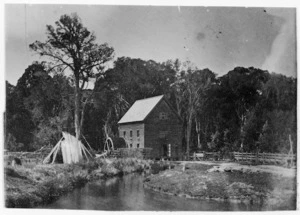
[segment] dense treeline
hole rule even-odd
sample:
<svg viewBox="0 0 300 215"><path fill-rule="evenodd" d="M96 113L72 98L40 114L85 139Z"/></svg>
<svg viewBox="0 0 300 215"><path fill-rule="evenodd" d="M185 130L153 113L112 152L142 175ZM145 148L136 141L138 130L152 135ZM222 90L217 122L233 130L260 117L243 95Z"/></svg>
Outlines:
<svg viewBox="0 0 300 215"><path fill-rule="evenodd" d="M199 149L214 151L240 150L242 146L244 151L285 152L289 151L289 142L288 135L291 134L294 142L296 142L296 79L277 74L273 74L254 68L244 68L238 67L223 76L219 77L208 69L201 70L181 67L176 70L174 65L179 62L172 62L160 63L122 57L116 60L113 67L105 72L104 76L95 83L93 99L86 109L86 115L83 127L83 135L92 145L96 149L102 149L104 136L103 127L106 122L109 126L111 136L117 136L117 122L135 100L158 95L165 94L184 121L184 146L187 147L187 141L192 151ZM43 63L35 62L27 68L15 87L7 82L6 131L6 142L8 150L31 150L36 149L46 144L55 144L59 139L62 131L75 132L73 123L74 105L72 101L74 97L72 85L66 77L58 74L49 76ZM86 90L84 94L88 94L93 90Z"/></svg>
<svg viewBox="0 0 300 215"><path fill-rule="evenodd" d="M104 125L110 136L114 137L118 135L117 122L134 102L138 99L164 94L169 100L183 120L183 144L184 150L189 152L199 150L228 152L233 151L266 152L288 152L290 148L289 135L296 144L296 78L272 73L254 67L247 68L237 67L220 77L208 69L199 69L190 63L170 60L160 63L150 60L134 59L126 57L118 58L109 70L102 66L93 71L87 70L90 61L83 57L78 62L78 73L76 82L74 75L66 76L63 72L66 68L55 62L33 62L25 71L15 87L6 81L6 100L5 141L7 150L18 151L35 150L46 144L54 145L61 137L61 131L67 131L75 135L80 131L80 138L86 139L95 150L102 150L105 136ZM71 55L76 60L76 51L81 56L79 50L81 46L80 42L85 45L85 50L103 63L110 60L113 50L107 46L87 45L90 39L89 33L84 27L83 36L66 39L60 29L57 37L53 26L48 27L52 47L46 47L50 54L55 49L71 51ZM65 15L61 19L60 25L66 25L70 22L76 22L79 29L83 28L78 17L73 18ZM90 77L96 80L93 89L86 89L82 86L88 82ZM100 56L103 51L110 51L104 60ZM72 42L76 43L74 50L69 50L69 46ZM88 48L96 46L96 50L89 51ZM45 48L40 42L38 48ZM34 50L37 51L36 41ZM92 41L96 40L92 34ZM89 40L84 42L85 36Z"/></svg>

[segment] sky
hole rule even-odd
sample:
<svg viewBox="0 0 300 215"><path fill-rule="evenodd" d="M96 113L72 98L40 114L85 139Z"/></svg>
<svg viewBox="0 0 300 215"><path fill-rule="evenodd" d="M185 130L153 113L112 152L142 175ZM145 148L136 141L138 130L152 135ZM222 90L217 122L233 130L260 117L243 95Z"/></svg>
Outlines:
<svg viewBox="0 0 300 215"><path fill-rule="evenodd" d="M190 61L200 69L207 68L221 76L238 66L247 67L251 66L286 75L296 77L296 8L261 8L227 7L175 6L130 6L80 5L68 5L6 4L5 9L5 79L15 85L28 66L34 61L41 61L47 59L41 58L29 49L29 45L37 40L44 42L46 38L46 25L54 25L61 15L76 12L81 19L84 26L95 33L99 44L106 42L115 49L115 59L123 56L148 60L152 59L158 62L163 62L169 59L185 61Z"/></svg>

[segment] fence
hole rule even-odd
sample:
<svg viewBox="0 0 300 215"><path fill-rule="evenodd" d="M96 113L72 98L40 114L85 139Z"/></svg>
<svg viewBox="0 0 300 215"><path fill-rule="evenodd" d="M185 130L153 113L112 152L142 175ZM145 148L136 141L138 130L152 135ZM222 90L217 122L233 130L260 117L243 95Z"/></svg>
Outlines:
<svg viewBox="0 0 300 215"><path fill-rule="evenodd" d="M289 165L294 165L296 162L296 155L294 154L289 156L288 154L272 153L247 153L233 152L234 159L237 161L245 161L259 163L268 164L272 163L270 164Z"/></svg>
<svg viewBox="0 0 300 215"><path fill-rule="evenodd" d="M4 157L7 164L10 165L12 161L14 158L18 158L21 160L22 164L35 164L42 163L43 159L48 155L48 153L40 152L6 152Z"/></svg>
<svg viewBox="0 0 300 215"><path fill-rule="evenodd" d="M111 152L111 156L116 157L132 157L148 159L151 157L151 152L152 148L119 148L116 150L114 150Z"/></svg>
<svg viewBox="0 0 300 215"><path fill-rule="evenodd" d="M18 158L21 160L22 164L35 164L42 163L43 159L48 155L52 148L51 146L45 146L40 149L36 151L32 152L16 152L4 151L4 160L7 165L10 165L12 161L14 158Z"/></svg>
<svg viewBox="0 0 300 215"><path fill-rule="evenodd" d="M220 158L220 153L218 152L203 152L205 151L198 153L194 153L191 157L190 155L190 159L195 160L219 160Z"/></svg>
<svg viewBox="0 0 300 215"><path fill-rule="evenodd" d="M296 155L291 155L279 153L250 153L232 152L230 157L232 157L235 161L242 162L249 162L259 164L257 163L264 164L288 165L291 166L295 165L296 161ZM224 155L222 157L220 152L202 152L198 153L195 153L189 157L192 160L215 160L215 161L224 159Z"/></svg>

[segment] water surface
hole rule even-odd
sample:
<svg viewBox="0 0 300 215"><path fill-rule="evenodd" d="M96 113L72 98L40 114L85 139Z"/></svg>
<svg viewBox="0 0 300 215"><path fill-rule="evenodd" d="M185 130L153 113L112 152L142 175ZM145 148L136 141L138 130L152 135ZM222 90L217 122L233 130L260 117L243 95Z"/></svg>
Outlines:
<svg viewBox="0 0 300 215"><path fill-rule="evenodd" d="M42 208L63 209L73 209L96 210L108 210L112 211L131 210L135 211L139 210L154 211L237 211L262 210L257 206L241 203L220 202L212 200L197 200L163 194L146 189L143 186L143 175L135 173L121 177L117 177L105 180L102 180L91 182L81 188L76 189L67 195L61 197L56 201Z"/></svg>

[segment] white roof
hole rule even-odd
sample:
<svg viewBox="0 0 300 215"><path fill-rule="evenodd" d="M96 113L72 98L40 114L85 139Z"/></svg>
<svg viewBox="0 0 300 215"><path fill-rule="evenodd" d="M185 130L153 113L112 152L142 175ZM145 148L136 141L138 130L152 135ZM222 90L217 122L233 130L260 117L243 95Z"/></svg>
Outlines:
<svg viewBox="0 0 300 215"><path fill-rule="evenodd" d="M140 100L135 101L135 102L120 120L118 123L125 123L141 121L145 120L145 119L152 110L159 102L163 97L163 95L159 95L161 96L157 96Z"/></svg>

